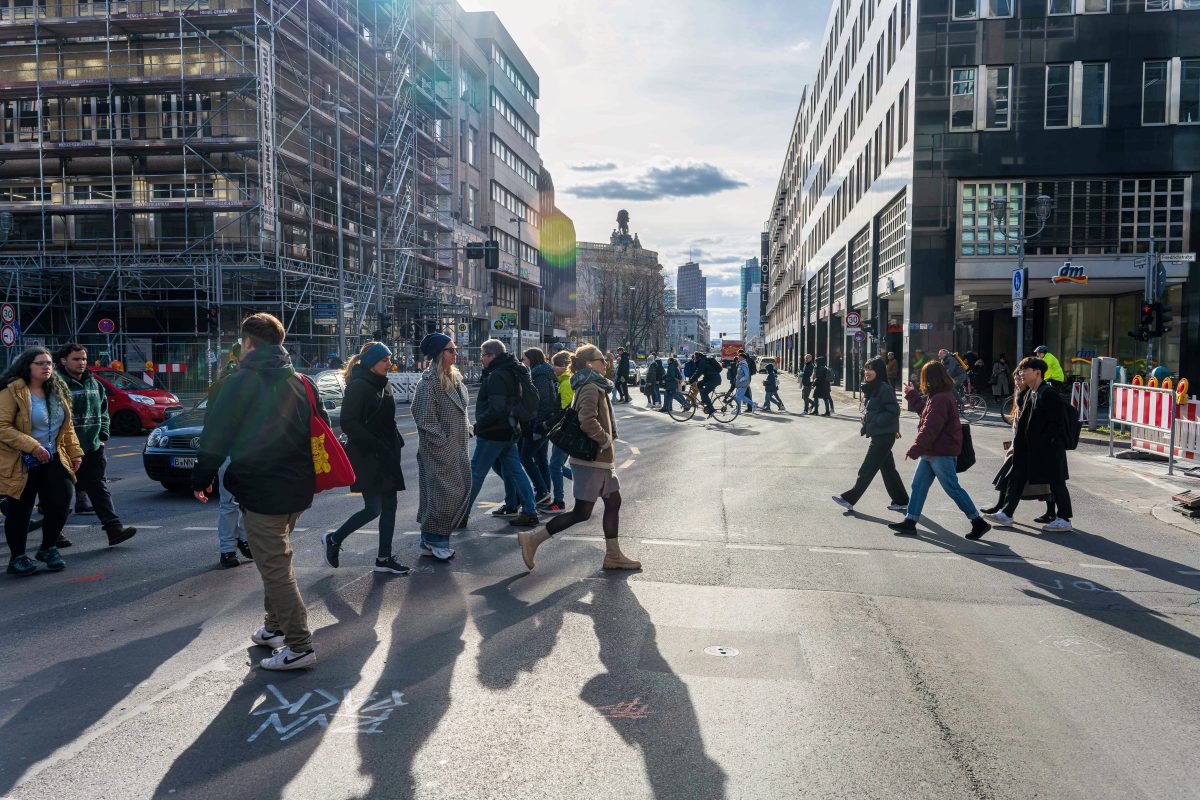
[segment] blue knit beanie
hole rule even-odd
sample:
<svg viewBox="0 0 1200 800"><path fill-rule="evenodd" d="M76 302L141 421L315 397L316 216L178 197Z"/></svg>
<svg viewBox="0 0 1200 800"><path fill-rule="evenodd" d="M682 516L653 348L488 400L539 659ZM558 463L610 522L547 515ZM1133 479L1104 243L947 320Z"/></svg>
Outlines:
<svg viewBox="0 0 1200 800"><path fill-rule="evenodd" d="M376 342L359 355L359 361L365 368L370 369L383 359L392 355L391 350L384 344Z"/></svg>
<svg viewBox="0 0 1200 800"><path fill-rule="evenodd" d="M451 338L446 334L439 332L434 332L425 336L420 343L420 350L430 360L436 359L451 343Z"/></svg>

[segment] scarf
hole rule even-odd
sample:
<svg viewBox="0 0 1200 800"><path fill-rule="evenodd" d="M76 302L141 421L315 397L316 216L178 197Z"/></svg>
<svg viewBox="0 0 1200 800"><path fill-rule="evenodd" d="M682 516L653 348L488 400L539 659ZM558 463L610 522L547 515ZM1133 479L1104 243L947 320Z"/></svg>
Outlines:
<svg viewBox="0 0 1200 800"><path fill-rule="evenodd" d="M586 367L576 373L572 373L570 379L570 386L573 391L577 391L582 386L588 383L594 383L606 392L612 390L613 384L600 373L590 367Z"/></svg>

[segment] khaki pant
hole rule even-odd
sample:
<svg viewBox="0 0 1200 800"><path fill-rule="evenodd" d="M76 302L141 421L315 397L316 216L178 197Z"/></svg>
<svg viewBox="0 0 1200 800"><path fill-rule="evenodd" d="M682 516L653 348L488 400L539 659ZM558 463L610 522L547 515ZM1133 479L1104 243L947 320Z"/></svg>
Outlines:
<svg viewBox="0 0 1200 800"><path fill-rule="evenodd" d="M282 630L285 635L285 644L295 652L306 652L312 650L311 632L308 627L306 608L300 594L292 564L292 551L290 536L301 514L279 515L266 515L243 509L244 522L249 545L264 585L265 628L269 631Z"/></svg>

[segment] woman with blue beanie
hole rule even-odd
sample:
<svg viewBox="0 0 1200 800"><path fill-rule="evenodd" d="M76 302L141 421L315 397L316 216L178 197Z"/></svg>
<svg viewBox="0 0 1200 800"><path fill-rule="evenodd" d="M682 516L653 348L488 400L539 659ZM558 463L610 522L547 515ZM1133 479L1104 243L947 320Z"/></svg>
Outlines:
<svg viewBox="0 0 1200 800"><path fill-rule="evenodd" d="M349 535L374 519L379 518L379 542L374 571L404 575L410 573L410 568L396 561L391 551L397 505L397 493L405 488L401 467L401 448L405 445L395 422L395 402L387 375L391 367L391 350L381 342L368 342L345 366L346 385L341 414L341 428L348 438L347 453L355 472L355 481L350 491L362 493L364 508L350 517L337 531L322 535L325 562L331 567L338 568L341 545Z"/></svg>

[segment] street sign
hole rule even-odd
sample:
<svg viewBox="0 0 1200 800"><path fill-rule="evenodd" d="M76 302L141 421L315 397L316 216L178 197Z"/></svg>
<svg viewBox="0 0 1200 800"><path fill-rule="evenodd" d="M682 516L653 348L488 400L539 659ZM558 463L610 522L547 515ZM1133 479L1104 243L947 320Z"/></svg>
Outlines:
<svg viewBox="0 0 1200 800"><path fill-rule="evenodd" d="M467 323L461 323L461 322L457 324L457 331L461 333L467 332L469 327Z"/></svg>
<svg viewBox="0 0 1200 800"><path fill-rule="evenodd" d="M853 331L858 329L861 324L861 316L859 312L855 311L847 311L845 319L845 326L848 331Z"/></svg>
<svg viewBox="0 0 1200 800"><path fill-rule="evenodd" d="M861 330L856 330L854 333L854 340L860 343L865 341L867 337L866 333Z"/></svg>
<svg viewBox="0 0 1200 800"><path fill-rule="evenodd" d="M104 318L99 321L97 326L100 332L107 334L110 334L114 332L116 327L114 321L108 318Z"/></svg>
<svg viewBox="0 0 1200 800"><path fill-rule="evenodd" d="M1194 263L1196 260L1196 255L1193 251L1188 253L1163 253L1158 255L1159 261L1166 263Z"/></svg>
<svg viewBox="0 0 1200 800"><path fill-rule="evenodd" d="M15 321L16 311L15 306L9 303L0 304L0 323L7 325Z"/></svg>
<svg viewBox="0 0 1200 800"><path fill-rule="evenodd" d="M319 325L335 325L337 321L337 304L333 303L320 303L313 305L313 323Z"/></svg>
<svg viewBox="0 0 1200 800"><path fill-rule="evenodd" d="M1017 299L1013 300L1012 313L1012 318L1023 317L1023 300Z"/></svg>
<svg viewBox="0 0 1200 800"><path fill-rule="evenodd" d="M493 321L492 325L494 330L502 330L505 328L505 324L503 320L499 319Z"/></svg>
<svg viewBox="0 0 1200 800"><path fill-rule="evenodd" d="M16 343L17 337L16 330L10 325L4 325L0 330L0 343L7 347L13 347Z"/></svg>
<svg viewBox="0 0 1200 800"><path fill-rule="evenodd" d="M1027 274L1024 268L1013 270L1012 276L1011 287L1012 291L1011 295L1013 300L1017 301L1025 299L1025 289L1027 281Z"/></svg>

